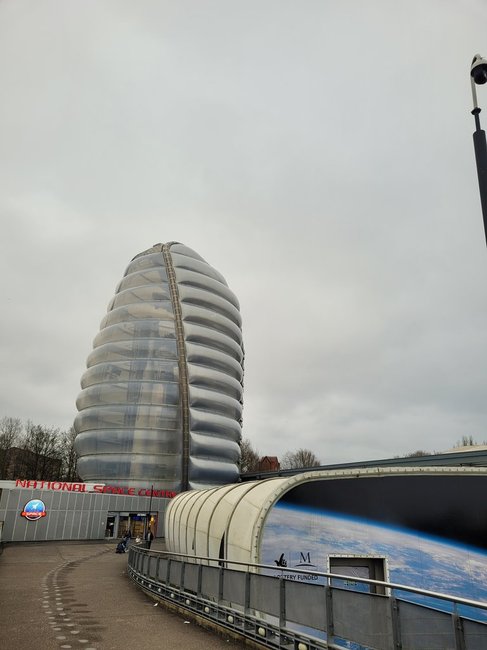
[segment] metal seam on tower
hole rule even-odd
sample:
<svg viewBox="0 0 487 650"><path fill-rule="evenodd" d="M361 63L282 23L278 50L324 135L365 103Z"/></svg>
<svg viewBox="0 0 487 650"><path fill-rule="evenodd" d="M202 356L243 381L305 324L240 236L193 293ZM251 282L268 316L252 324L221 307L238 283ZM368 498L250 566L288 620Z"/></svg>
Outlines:
<svg viewBox="0 0 487 650"><path fill-rule="evenodd" d="M175 272L171 257L170 248L174 242L162 245L162 252L164 259L167 273L170 297L173 308L175 320L176 339L178 352L178 362L180 381L182 409L182 491L187 490L189 485L189 475L188 471L189 457L189 406L188 383L186 352L182 319L182 314Z"/></svg>

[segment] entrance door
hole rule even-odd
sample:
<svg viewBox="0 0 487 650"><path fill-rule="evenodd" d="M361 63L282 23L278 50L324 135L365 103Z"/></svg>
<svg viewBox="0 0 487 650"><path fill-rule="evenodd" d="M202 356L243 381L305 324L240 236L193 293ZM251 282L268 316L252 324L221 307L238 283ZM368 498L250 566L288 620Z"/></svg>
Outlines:
<svg viewBox="0 0 487 650"><path fill-rule="evenodd" d="M107 523L105 533L105 537L108 538L113 538L115 533L115 522L116 516L114 515L108 515L107 519Z"/></svg>
<svg viewBox="0 0 487 650"><path fill-rule="evenodd" d="M132 538L141 540L144 538L145 520L145 514L135 513L130 513L130 517L132 533Z"/></svg>

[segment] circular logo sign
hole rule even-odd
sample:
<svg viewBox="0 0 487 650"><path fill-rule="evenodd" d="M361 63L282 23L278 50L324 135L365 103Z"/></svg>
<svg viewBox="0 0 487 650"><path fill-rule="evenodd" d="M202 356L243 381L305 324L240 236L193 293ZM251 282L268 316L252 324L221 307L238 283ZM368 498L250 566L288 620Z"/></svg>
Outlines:
<svg viewBox="0 0 487 650"><path fill-rule="evenodd" d="M26 503L20 515L31 521L34 521L46 516L46 507L43 501L38 499L34 499Z"/></svg>

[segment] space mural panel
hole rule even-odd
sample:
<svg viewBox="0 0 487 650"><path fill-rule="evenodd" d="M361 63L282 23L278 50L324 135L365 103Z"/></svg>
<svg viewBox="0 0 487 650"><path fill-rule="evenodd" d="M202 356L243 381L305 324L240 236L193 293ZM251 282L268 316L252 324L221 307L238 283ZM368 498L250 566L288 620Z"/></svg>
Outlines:
<svg viewBox="0 0 487 650"><path fill-rule="evenodd" d="M75 420L78 472L85 481L111 482L121 486L153 485L155 489L178 491L238 481L243 393L243 348L239 302L221 275L196 253L182 244L159 244L136 256L128 266L104 317L81 381L82 390L77 401L78 414Z"/></svg>
<svg viewBox="0 0 487 650"><path fill-rule="evenodd" d="M262 537L260 563L275 566L325 572L330 571L333 558L340 558L341 566L333 573L352 574L343 559L349 557L356 566L360 564L359 559L384 558L387 578L391 582L476 600L487 601L487 516L482 496L487 488L487 474L470 475L454 468L443 475L428 475L366 476L358 478L340 478L305 482L288 491L274 506L266 520ZM362 586L351 579L347 582L356 591ZM410 600L424 603L426 599L408 594ZM290 574L288 579L304 579ZM437 608L438 602L427 604Z"/></svg>

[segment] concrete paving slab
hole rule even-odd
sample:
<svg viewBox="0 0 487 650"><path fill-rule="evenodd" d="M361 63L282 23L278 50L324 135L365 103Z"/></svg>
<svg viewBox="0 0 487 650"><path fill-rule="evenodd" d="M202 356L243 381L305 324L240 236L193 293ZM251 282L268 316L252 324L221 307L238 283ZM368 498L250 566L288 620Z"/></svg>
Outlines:
<svg viewBox="0 0 487 650"><path fill-rule="evenodd" d="M114 543L38 542L5 546L0 558L0 649L5 650L67 650L73 648L89 650L119 650L123 648L138 650L224 650L235 650L247 647L244 641L240 642L205 629L158 605L133 584L126 574L128 554L116 554ZM153 548L160 546L155 542Z"/></svg>

